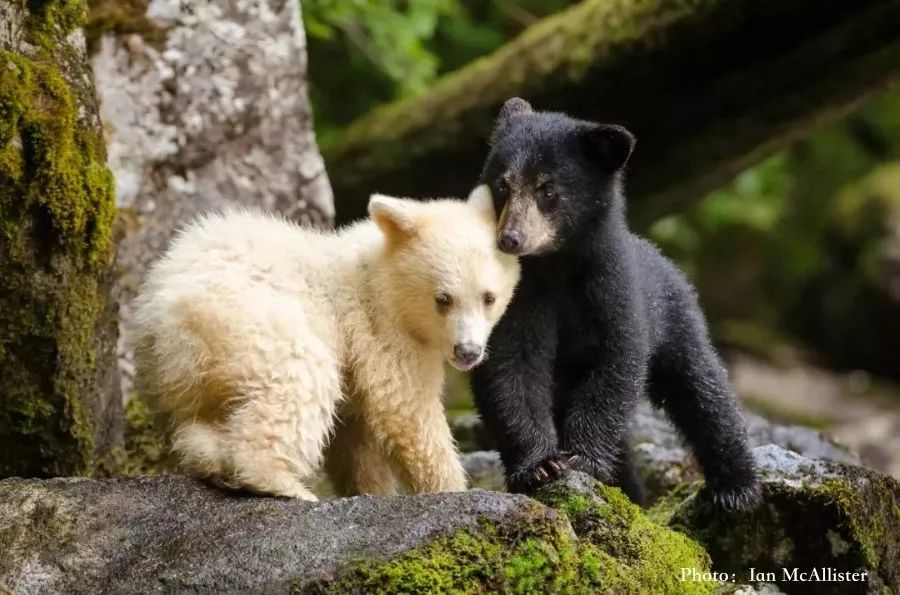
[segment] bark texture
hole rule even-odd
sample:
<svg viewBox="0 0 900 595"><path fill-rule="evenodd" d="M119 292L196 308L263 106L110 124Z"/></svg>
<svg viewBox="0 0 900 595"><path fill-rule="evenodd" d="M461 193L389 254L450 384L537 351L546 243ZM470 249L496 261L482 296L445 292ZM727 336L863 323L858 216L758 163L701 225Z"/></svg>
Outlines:
<svg viewBox="0 0 900 595"><path fill-rule="evenodd" d="M634 130L639 140L629 182L633 219L640 226L690 203L769 153L802 136L814 127L840 117L860 102L900 78L900 2L894 0L678 0L588 0L538 23L493 54L441 79L424 94L380 108L359 120L324 150L337 197L341 222L363 215L367 194L375 191L417 196L459 194L475 184L495 117L504 99L518 95L532 101L537 109L561 110L588 119L621 123Z"/></svg>
<svg viewBox="0 0 900 595"><path fill-rule="evenodd" d="M115 175L122 233L119 249L121 332L119 359L126 396L131 389L132 357L127 335L131 301L149 263L158 257L180 225L200 212L232 206L252 206L274 211L300 222L329 227L334 219L331 189L313 134L311 110L307 95L305 39L297 0L220 0L192 3L175 0L92 0L91 35L94 69L109 146L109 163Z"/></svg>
<svg viewBox="0 0 900 595"><path fill-rule="evenodd" d="M21 1L0 4L0 150L0 410L0 475L44 476L91 473L121 439L121 405L113 360L116 337L115 306L110 294L114 248L112 229L115 211L112 177L108 170L95 97L80 27L86 15L86 2L69 0Z"/></svg>

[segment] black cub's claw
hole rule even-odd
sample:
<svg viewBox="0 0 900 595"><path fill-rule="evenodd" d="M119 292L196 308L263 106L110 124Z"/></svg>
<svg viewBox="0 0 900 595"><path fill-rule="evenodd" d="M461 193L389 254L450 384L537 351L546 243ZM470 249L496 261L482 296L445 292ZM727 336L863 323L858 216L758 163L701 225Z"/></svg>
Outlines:
<svg viewBox="0 0 900 595"><path fill-rule="evenodd" d="M708 497L716 508L727 513L735 513L749 511L755 508L761 501L762 497L761 486L757 481L746 485L732 486L724 486L705 490Z"/></svg>
<svg viewBox="0 0 900 595"><path fill-rule="evenodd" d="M537 485L532 487L537 487L544 484L561 477L568 468L567 459L562 455L554 454L537 463L533 468L531 474L533 480Z"/></svg>
<svg viewBox="0 0 900 595"><path fill-rule="evenodd" d="M555 453L533 464L514 473L510 478L508 488L512 492L530 492L539 487L562 477L570 467L570 457L560 453Z"/></svg>

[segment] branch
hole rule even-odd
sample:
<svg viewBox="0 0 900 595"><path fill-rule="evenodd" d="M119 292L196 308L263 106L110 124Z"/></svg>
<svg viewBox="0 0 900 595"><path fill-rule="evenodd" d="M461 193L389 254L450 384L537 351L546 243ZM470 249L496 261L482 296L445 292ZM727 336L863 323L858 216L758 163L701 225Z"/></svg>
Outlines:
<svg viewBox="0 0 900 595"><path fill-rule="evenodd" d="M336 196L340 222L363 216L368 195L374 191L413 196L463 195L476 181L487 150L487 140L501 103L510 96L523 96L540 109L561 110L582 118L625 124L637 134L640 143L630 170L631 213L639 228L660 216L681 209L772 152L788 145L819 125L838 119L900 78L900 0L670 0L587 0L563 12L541 21L491 55L446 76L421 95L378 108L353 124L324 151Z"/></svg>

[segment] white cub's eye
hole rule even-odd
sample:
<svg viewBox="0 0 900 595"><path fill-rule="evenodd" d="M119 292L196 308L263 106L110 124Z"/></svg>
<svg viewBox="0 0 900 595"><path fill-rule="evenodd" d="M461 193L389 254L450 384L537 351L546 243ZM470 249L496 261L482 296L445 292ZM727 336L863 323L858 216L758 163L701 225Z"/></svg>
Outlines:
<svg viewBox="0 0 900 595"><path fill-rule="evenodd" d="M494 304L496 300L496 295L492 292L488 291L483 294L483 301L486 306L489 306Z"/></svg>
<svg viewBox="0 0 900 595"><path fill-rule="evenodd" d="M441 293L435 296L435 301L439 312L444 313L449 310L453 303L453 297L446 293Z"/></svg>

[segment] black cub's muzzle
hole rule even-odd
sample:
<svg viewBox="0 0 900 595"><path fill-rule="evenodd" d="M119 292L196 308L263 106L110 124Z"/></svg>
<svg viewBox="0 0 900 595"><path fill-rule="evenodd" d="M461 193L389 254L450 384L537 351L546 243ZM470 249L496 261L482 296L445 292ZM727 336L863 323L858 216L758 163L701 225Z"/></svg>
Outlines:
<svg viewBox="0 0 900 595"><path fill-rule="evenodd" d="M498 235L498 247L502 252L516 255L521 251L523 243L523 238L522 233L516 230L501 230Z"/></svg>

